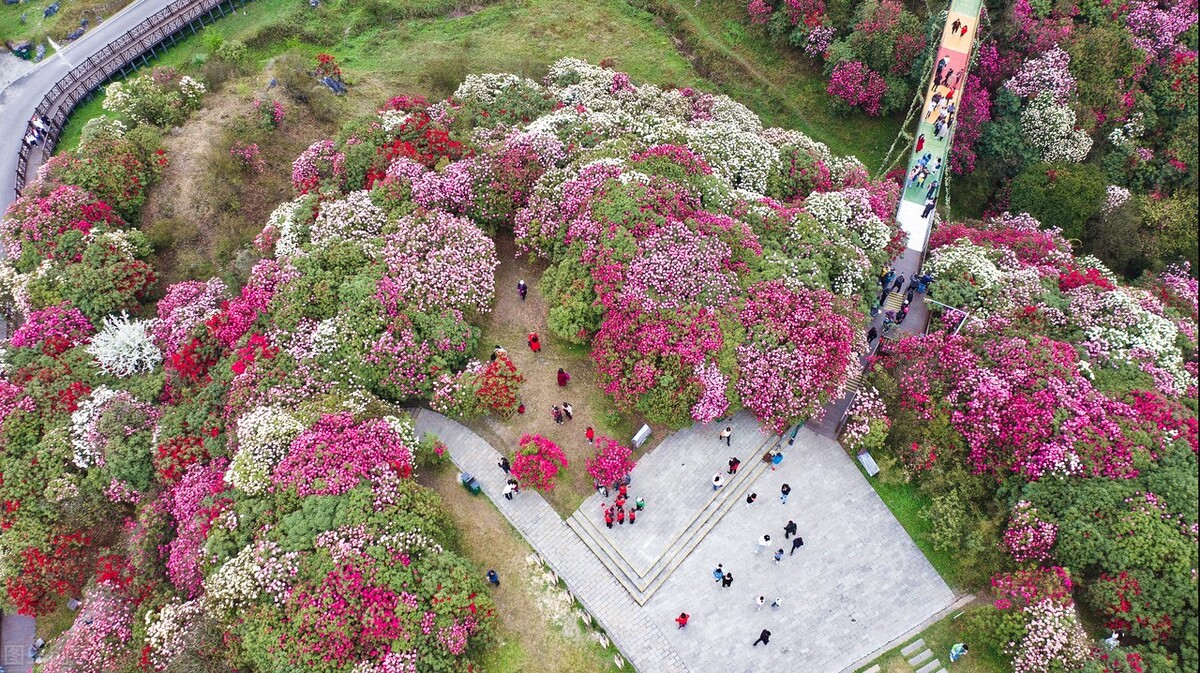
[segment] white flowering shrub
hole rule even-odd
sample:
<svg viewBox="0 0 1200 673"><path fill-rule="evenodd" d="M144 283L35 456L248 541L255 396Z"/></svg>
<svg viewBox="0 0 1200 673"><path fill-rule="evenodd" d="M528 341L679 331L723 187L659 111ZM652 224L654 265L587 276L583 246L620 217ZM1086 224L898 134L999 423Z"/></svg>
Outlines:
<svg viewBox="0 0 1200 673"><path fill-rule="evenodd" d="M310 241L313 246L319 247L327 245L337 239L356 241L364 244L376 240L387 221L387 214L372 202L368 190L359 190L350 193L344 199L323 203L316 220L311 227Z"/></svg>
<svg viewBox="0 0 1200 673"><path fill-rule="evenodd" d="M704 158L716 175L725 179L731 186L743 188L762 194L765 190L768 175L779 159L778 150L757 134L738 130L734 127L714 123L687 130L688 145Z"/></svg>
<svg viewBox="0 0 1200 673"><path fill-rule="evenodd" d="M103 320L103 327L92 339L86 349L95 359L97 365L103 372L116 377L127 377L135 374L152 372L162 361L162 354L151 337L154 320L135 320L123 311L120 315L106 316Z"/></svg>
<svg viewBox="0 0 1200 673"><path fill-rule="evenodd" d="M1042 160L1046 162L1067 162L1078 163L1083 161L1091 150L1092 140L1085 131L1075 128L1076 115L1068 105L1056 103L1049 95L1041 95L1031 101L1021 113L1021 127L1022 133L1027 142L1040 153Z"/></svg>
<svg viewBox="0 0 1200 673"><path fill-rule="evenodd" d="M155 669L162 670L187 649L206 611L203 599L185 601L174 601L167 604L157 611L148 611L145 616L146 624L146 640L149 647L148 658Z"/></svg>
<svg viewBox="0 0 1200 673"><path fill-rule="evenodd" d="M244 548L235 556L216 569L206 580L205 605L219 621L234 618L242 611L264 597L268 597L277 605L281 605L298 569L299 552L284 552L277 543L267 540L262 540Z"/></svg>
<svg viewBox="0 0 1200 673"><path fill-rule="evenodd" d="M454 92L453 98L460 101L474 100L485 103L490 103L495 101L497 97L510 88L526 88L532 91L540 91L541 87L537 82L508 73L499 74L469 74Z"/></svg>
<svg viewBox="0 0 1200 673"><path fill-rule="evenodd" d="M274 251L276 257L285 257L297 254L303 241L304 234L298 222L298 217L303 211L309 200L305 195L291 201L282 203L270 214L263 230L272 232L277 238Z"/></svg>
<svg viewBox="0 0 1200 673"><path fill-rule="evenodd" d="M104 464L102 445L103 437L96 431L96 426L108 403L118 397L119 393L105 386L100 386L93 390L90 397L79 404L71 416L71 444L73 452L72 461L76 467L85 468Z"/></svg>
<svg viewBox="0 0 1200 673"><path fill-rule="evenodd" d="M108 85L103 106L105 110L121 114L138 124L144 124L166 127L179 125L193 112L199 108L206 90L202 83L188 76L178 77L171 71L158 69L153 73Z"/></svg>
<svg viewBox="0 0 1200 673"><path fill-rule="evenodd" d="M937 278L937 287L931 294L937 300L948 305L958 307L982 307L984 303L1001 285L1003 273L991 258L991 249L975 245L965 239L959 239L955 243L937 248L929 256L925 268Z"/></svg>
<svg viewBox="0 0 1200 673"><path fill-rule="evenodd" d="M238 418L236 426L238 449L227 470L225 478L230 485L252 495L265 492L270 483L270 476L275 466L285 455L290 444L305 428L304 424L280 407L256 407Z"/></svg>

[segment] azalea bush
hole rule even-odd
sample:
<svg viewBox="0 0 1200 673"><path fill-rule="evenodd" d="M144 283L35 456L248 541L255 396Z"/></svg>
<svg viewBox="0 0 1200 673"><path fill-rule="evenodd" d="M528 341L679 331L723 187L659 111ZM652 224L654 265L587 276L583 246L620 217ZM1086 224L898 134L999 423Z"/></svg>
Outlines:
<svg viewBox="0 0 1200 673"><path fill-rule="evenodd" d="M621 445L614 440L603 436L598 436L595 440L595 455L587 459L586 464L587 473L600 485L614 486L626 478L637 464L631 459L632 453L629 448Z"/></svg>
<svg viewBox="0 0 1200 673"><path fill-rule="evenodd" d="M561 448L545 437L526 433L521 437L511 459L511 472L519 482L534 489L546 491L553 490L559 470L567 468L568 461Z"/></svg>

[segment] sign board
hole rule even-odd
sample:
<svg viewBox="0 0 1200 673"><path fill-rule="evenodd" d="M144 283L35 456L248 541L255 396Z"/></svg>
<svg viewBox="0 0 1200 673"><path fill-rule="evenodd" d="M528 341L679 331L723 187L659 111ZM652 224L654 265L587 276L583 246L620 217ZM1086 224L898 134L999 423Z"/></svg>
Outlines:
<svg viewBox="0 0 1200 673"><path fill-rule="evenodd" d="M651 435L651 428L647 425L644 424L637 432L632 439L632 443L635 448L640 448Z"/></svg>
<svg viewBox="0 0 1200 673"><path fill-rule="evenodd" d="M858 455L858 459L866 471L868 476L872 477L876 475L881 471L877 464L868 452L864 452Z"/></svg>

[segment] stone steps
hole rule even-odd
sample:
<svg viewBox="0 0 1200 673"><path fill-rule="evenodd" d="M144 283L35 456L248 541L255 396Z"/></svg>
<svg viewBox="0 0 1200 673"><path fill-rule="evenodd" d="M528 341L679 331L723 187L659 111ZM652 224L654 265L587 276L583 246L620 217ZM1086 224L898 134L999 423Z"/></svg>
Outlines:
<svg viewBox="0 0 1200 673"><path fill-rule="evenodd" d="M923 639L919 639L906 646L901 648L901 654L907 657L912 655L913 653L925 648L925 642Z"/></svg>
<svg viewBox="0 0 1200 673"><path fill-rule="evenodd" d="M704 507L697 512L687 526L676 533L664 547L664 553L658 557L650 567L643 569L637 567L604 535L597 511L586 515L581 508L567 518L566 523L617 579L639 605L644 605L731 507L741 502L759 476L769 471L769 465L756 458L778 442L778 437L766 436L752 455L751 464L738 472L725 487L710 495ZM660 446L655 453L665 448Z"/></svg>
<svg viewBox="0 0 1200 673"><path fill-rule="evenodd" d="M941 669L941 664L939 660L935 659L922 666L921 668L917 669L916 673L933 673L939 669Z"/></svg>

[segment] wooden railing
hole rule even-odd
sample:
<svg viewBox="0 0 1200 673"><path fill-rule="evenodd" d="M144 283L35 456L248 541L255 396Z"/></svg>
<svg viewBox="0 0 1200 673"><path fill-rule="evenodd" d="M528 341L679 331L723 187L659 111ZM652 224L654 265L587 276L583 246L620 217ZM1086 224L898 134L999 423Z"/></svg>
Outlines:
<svg viewBox="0 0 1200 673"><path fill-rule="evenodd" d="M194 35L199 27L212 22L245 5L249 0L178 0L144 20L136 26L115 39L62 77L43 98L35 110L35 115L46 118L51 124L39 149L42 162L51 155L73 109L92 96L99 87L112 80L129 75L174 44L188 32ZM22 143L17 162L15 187L18 198L26 183L31 152L36 149Z"/></svg>

